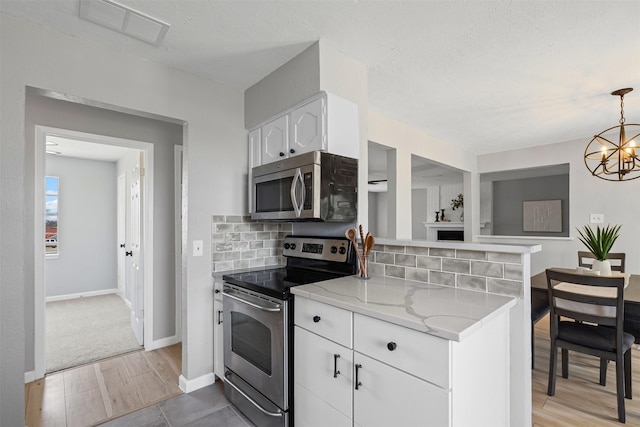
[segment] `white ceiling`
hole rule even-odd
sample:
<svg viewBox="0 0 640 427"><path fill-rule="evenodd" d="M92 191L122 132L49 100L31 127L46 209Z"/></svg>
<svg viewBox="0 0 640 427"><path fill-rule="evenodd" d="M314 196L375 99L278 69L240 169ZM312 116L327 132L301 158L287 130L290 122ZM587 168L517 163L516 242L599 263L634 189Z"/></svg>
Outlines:
<svg viewBox="0 0 640 427"><path fill-rule="evenodd" d="M619 122L619 99L609 94L616 89L634 86L636 90L625 97L627 123L640 123L640 1L452 1L215 1L193 0L173 1L123 0L119 2L172 25L160 48L80 19L78 0L19 1L1 0L0 10L126 52L245 90L318 39L369 67L369 107L477 154L585 138L585 146L594 134Z"/></svg>
<svg viewBox="0 0 640 427"><path fill-rule="evenodd" d="M112 162L116 162L126 154L132 151L139 151L134 149L123 146L119 146L107 144L96 143L68 138L55 136L47 136L46 141L46 145L47 154L58 155L64 157L69 157Z"/></svg>

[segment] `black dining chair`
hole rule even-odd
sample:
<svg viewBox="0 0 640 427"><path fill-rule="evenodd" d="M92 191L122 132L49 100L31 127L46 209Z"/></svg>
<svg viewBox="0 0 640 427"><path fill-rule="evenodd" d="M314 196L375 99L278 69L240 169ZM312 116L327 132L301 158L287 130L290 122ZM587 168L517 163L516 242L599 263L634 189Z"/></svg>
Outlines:
<svg viewBox="0 0 640 427"><path fill-rule="evenodd" d="M548 295L545 289L531 287L531 361L531 368L535 370L535 348L534 325L547 314L550 310Z"/></svg>
<svg viewBox="0 0 640 427"><path fill-rule="evenodd" d="M612 271L625 272L625 267L626 253L608 253L606 259L610 261ZM592 266L593 260L595 260L595 256L591 252L585 251L578 251L578 266L591 268Z"/></svg>
<svg viewBox="0 0 640 427"><path fill-rule="evenodd" d="M576 274L547 268L546 272L550 310L550 359L548 389L548 395L553 396L555 392L558 347L562 348L562 378L568 378L568 364L569 350L591 355L600 358L600 378L602 382L607 359L616 362L616 378L618 417L620 422L625 423L626 417L624 397L632 399L631 356L631 348L634 342L634 336L623 331L624 307L624 289L625 277L604 277L593 275ZM588 286L611 290L612 295L604 296L587 293ZM567 284L580 285L573 289L567 289Z"/></svg>

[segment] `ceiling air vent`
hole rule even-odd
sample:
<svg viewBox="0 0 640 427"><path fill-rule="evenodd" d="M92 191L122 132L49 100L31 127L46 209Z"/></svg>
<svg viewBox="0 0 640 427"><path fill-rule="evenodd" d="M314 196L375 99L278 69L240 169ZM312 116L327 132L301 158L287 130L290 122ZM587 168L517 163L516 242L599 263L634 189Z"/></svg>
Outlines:
<svg viewBox="0 0 640 427"><path fill-rule="evenodd" d="M162 43L170 25L162 21L110 0L80 0L79 14L80 18L122 33L129 36L157 46Z"/></svg>

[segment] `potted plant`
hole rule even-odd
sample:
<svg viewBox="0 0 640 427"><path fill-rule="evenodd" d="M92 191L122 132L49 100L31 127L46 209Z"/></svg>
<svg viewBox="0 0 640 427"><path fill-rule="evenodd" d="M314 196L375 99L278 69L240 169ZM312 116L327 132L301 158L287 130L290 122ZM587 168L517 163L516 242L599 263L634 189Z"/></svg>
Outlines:
<svg viewBox="0 0 640 427"><path fill-rule="evenodd" d="M456 199L452 199L450 204L452 208L454 211L459 208L463 208L464 206L464 198L463 194L459 194ZM460 221L463 222L464 220L464 210L460 215Z"/></svg>
<svg viewBox="0 0 640 427"><path fill-rule="evenodd" d="M599 271L601 275L611 275L611 267L610 263L606 258L614 243L619 236L621 225L608 226L601 228L597 225L595 233L590 226L586 225L581 230L577 228L577 230L580 235L579 239L589 250L593 254L595 258L593 263L592 270Z"/></svg>

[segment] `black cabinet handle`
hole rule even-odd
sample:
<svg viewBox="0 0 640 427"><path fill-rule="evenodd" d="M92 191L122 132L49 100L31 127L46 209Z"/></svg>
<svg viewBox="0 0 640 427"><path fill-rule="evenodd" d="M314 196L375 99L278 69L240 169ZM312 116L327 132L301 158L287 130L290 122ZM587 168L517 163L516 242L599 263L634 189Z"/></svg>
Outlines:
<svg viewBox="0 0 640 427"><path fill-rule="evenodd" d="M219 310L217 311L218 315L217 325L218 323L218 325L222 323L223 322L222 319L221 315L222 311L223 310Z"/></svg>
<svg viewBox="0 0 640 427"><path fill-rule="evenodd" d="M394 342L389 342L387 345L387 349L390 351L393 351L397 348L397 344Z"/></svg>
<svg viewBox="0 0 640 427"><path fill-rule="evenodd" d="M334 359L334 372L333 377L336 378L337 378L338 374L340 374L340 372L341 371L337 370L337 359L341 357L340 356L339 354L335 354L333 355Z"/></svg>
<svg viewBox="0 0 640 427"><path fill-rule="evenodd" d="M126 251L125 254L125 256L132 256L132 251Z"/></svg>
<svg viewBox="0 0 640 427"><path fill-rule="evenodd" d="M285 156L284 152L280 152L279 155L280 157L284 157Z"/></svg>
<svg viewBox="0 0 640 427"><path fill-rule="evenodd" d="M294 149L290 149L290 153L293 154L295 153L295 150Z"/></svg>
<svg viewBox="0 0 640 427"><path fill-rule="evenodd" d="M362 383L359 380L359 369L363 368L361 364L356 364L355 367L355 390L358 390L361 385L362 387Z"/></svg>
<svg viewBox="0 0 640 427"><path fill-rule="evenodd" d="M316 316L313 317L313 321L314 323L318 323L321 319L321 317L316 315Z"/></svg>
<svg viewBox="0 0 640 427"><path fill-rule="evenodd" d="M125 248L126 245L124 243L119 245L121 249L122 248Z"/></svg>
<svg viewBox="0 0 640 427"><path fill-rule="evenodd" d="M214 292L214 293L218 294L216 293L220 293L220 290L219 289L215 289Z"/></svg>

